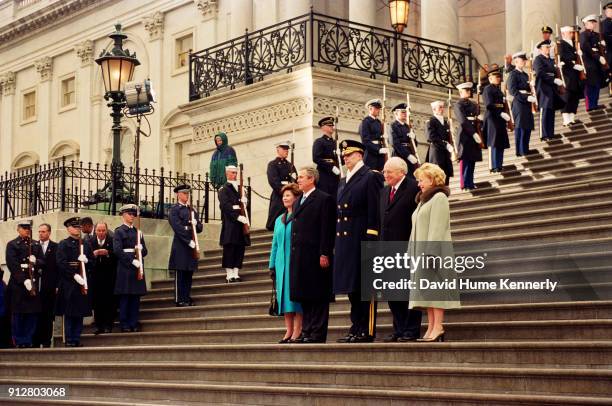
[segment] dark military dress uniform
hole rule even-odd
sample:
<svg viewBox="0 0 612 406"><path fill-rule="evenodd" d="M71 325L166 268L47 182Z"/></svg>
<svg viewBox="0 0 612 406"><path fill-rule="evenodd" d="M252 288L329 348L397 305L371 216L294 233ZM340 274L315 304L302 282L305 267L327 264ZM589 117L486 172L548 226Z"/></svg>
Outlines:
<svg viewBox="0 0 612 406"><path fill-rule="evenodd" d="M508 75L507 84L508 93L513 96L511 111L514 119L515 153L518 156L528 155L529 149L530 135L534 127L534 120L533 113L531 109L531 102L528 101L528 98L531 94L531 88L529 82L529 75L519 69L515 69Z"/></svg>
<svg viewBox="0 0 612 406"><path fill-rule="evenodd" d="M438 165L446 174L446 183L448 186L451 177L454 175L453 165L451 157L451 152L448 151L447 147L450 136L450 127L448 122L445 118L443 124L434 116L432 116L427 123L427 138L429 145L427 155L427 162Z"/></svg>
<svg viewBox="0 0 612 406"><path fill-rule="evenodd" d="M193 301L190 296L193 274L197 269L199 259L194 258L193 252L194 248L189 247L192 240L193 242L192 217L192 212L195 217L196 225L195 223L196 233L201 233L203 230L203 225L200 220L197 212L188 206L180 203L177 203L170 208L168 220L174 232L174 234L168 268L175 271L175 303L179 306L193 305Z"/></svg>
<svg viewBox="0 0 612 406"><path fill-rule="evenodd" d="M599 59L600 55L598 45L600 41L599 33L591 30L585 30L580 33L580 46L583 53L582 57L585 67L586 72L585 91L585 96L586 110L589 111L599 108L599 94L601 88L607 86L609 79L609 72L605 71Z"/></svg>
<svg viewBox="0 0 612 406"><path fill-rule="evenodd" d="M560 40L559 55L561 62L563 62L562 71L565 82L566 92L565 96L566 104L562 112L565 113L575 114L580 100L583 96L584 88L584 84L580 79L580 73L573 67L579 63L578 56L575 47L564 40Z"/></svg>
<svg viewBox="0 0 612 406"><path fill-rule="evenodd" d="M95 235L89 239L89 244L91 245L92 255L95 250L104 249L108 251L108 255L102 255L94 256L91 287L95 322L97 329L97 333L111 333L117 311L117 299L114 292L116 282L117 266L117 259L113 251L113 243L112 238L108 233L104 241L99 241Z"/></svg>
<svg viewBox="0 0 612 406"><path fill-rule="evenodd" d="M602 37L606 44L606 58L608 65L612 68L612 18L606 18L601 21L600 26L601 33ZM612 8L612 2L609 2L604 6L604 10L608 8Z"/></svg>
<svg viewBox="0 0 612 406"><path fill-rule="evenodd" d="M411 163L408 158L412 154L416 160L416 153L409 135L411 132L411 128L407 123L403 123L397 120L395 120L391 125L391 137L394 155L400 157L407 163L408 169L407 177L408 176L414 179L414 171L418 168L418 163ZM418 146L416 139L414 139L415 146Z"/></svg>
<svg viewBox="0 0 612 406"><path fill-rule="evenodd" d="M498 85L489 84L483 90L483 97L486 110L483 122L483 135L486 139L486 143L490 150L489 155L491 160L490 165L491 170L495 172L500 171L503 167L504 149L509 149L509 141L507 132L506 121L500 116L504 109L504 96Z"/></svg>
<svg viewBox="0 0 612 406"><path fill-rule="evenodd" d="M482 149L473 137L476 132L476 122L478 114L478 106L473 102L467 98L460 98L455 104L454 111L456 119L459 125L456 142L457 148L457 156L460 161L461 188L466 189L474 189L474 171L476 162L482 161Z"/></svg>
<svg viewBox="0 0 612 406"><path fill-rule="evenodd" d="M60 275L59 288L56 309L56 315L64 316L65 346L80 346L80 339L83 327L83 317L91 316L92 312L91 299L91 291L89 288L86 293L82 292L81 286L75 279L75 274L81 274L81 262L77 259L80 255L80 244L78 238L69 237L59 242L57 253L57 264ZM90 244L83 241L83 254L88 258L85 267L88 288L92 284L91 272L94 263L94 259ZM70 225L70 219L65 222Z"/></svg>
<svg viewBox="0 0 612 406"><path fill-rule="evenodd" d="M55 241L48 240L45 251L42 241L40 243L41 247L41 251L43 255L44 265L40 268L39 273L38 289L41 301L41 312L38 318L36 332L34 338L34 346L50 347L53 331L53 324L55 317L55 309L57 297L56 291L58 287L59 276L57 267L56 254L58 245Z"/></svg>
<svg viewBox="0 0 612 406"><path fill-rule="evenodd" d="M361 137L362 142L365 147L364 164L373 170L382 171L385 163L385 154L380 154L380 150L384 145L384 132L383 123L377 118L370 116L366 116L361 123L358 131Z"/></svg>
<svg viewBox="0 0 612 406"><path fill-rule="evenodd" d="M218 194L219 201L222 217L222 224L220 236L220 244L223 248L222 265L226 270L230 269L234 270L233 274L228 272L227 279L230 283L232 275L236 275L232 278L238 279L238 270L242 268L244 256L245 247L250 245L250 238L248 234L244 235L243 223L238 220L240 213L240 195L238 191L231 182L228 182L219 189Z"/></svg>
<svg viewBox="0 0 612 406"><path fill-rule="evenodd" d="M543 140L551 140L554 136L554 127L555 111L563 107L564 103L558 93L558 86L554 83L555 77L555 66L553 60L541 54L534 58L533 67L536 77L536 82L535 84L540 112L540 138Z"/></svg>
<svg viewBox="0 0 612 406"><path fill-rule="evenodd" d="M319 180L316 187L330 195L335 200L340 179L340 172L338 166L338 159L336 149L336 141L327 135L323 135L314 141L312 150L313 160L319 173ZM324 118L319 122L319 126L325 123ZM338 174L335 174L333 168L337 168ZM333 117L331 121L333 123Z"/></svg>
<svg viewBox="0 0 612 406"><path fill-rule="evenodd" d="M384 180L381 174L373 171L365 164L359 168L354 168L350 176L341 180L338 191L337 202L337 215L334 264L333 289L335 294L348 294L351 305L351 319L352 325L347 336L338 341L345 342L372 342L375 336L375 302L362 301L361 294L361 241L377 241L379 232L379 211L380 193L383 186ZM360 143L350 140L341 142L342 154L347 155L355 151L362 151L366 148Z"/></svg>
<svg viewBox="0 0 612 406"><path fill-rule="evenodd" d="M142 279L138 279L138 269L132 262L138 258L135 249L138 239L138 235L136 227L123 224L116 228L113 237L113 249L118 259L117 274L117 278L115 286L115 294L119 296L119 312L120 326L123 331L138 331L140 300L141 296L146 294L146 283L144 273ZM140 244L142 245L143 269L144 267L144 258L148 253L144 238L141 233Z"/></svg>
<svg viewBox="0 0 612 406"><path fill-rule="evenodd" d="M8 289L10 300L10 307L12 314L12 333L15 346L23 348L32 346L38 315L41 311L40 295L36 292L38 281L38 270L44 263L41 249L39 243L28 238L19 237L8 242L6 249L6 261L10 274ZM36 295L32 295L24 285L25 280L30 280ZM31 253L36 259L35 263L31 264L28 256L31 243ZM32 272L33 278L29 277L29 266L33 267Z"/></svg>
<svg viewBox="0 0 612 406"><path fill-rule="evenodd" d="M295 181L292 175L296 172L294 165L286 159L278 157L277 158L269 162L267 168L267 176L268 182L272 189L270 197L269 211L266 226L269 231L273 231L276 219L286 211L282 201L282 196L281 191L282 187Z"/></svg>

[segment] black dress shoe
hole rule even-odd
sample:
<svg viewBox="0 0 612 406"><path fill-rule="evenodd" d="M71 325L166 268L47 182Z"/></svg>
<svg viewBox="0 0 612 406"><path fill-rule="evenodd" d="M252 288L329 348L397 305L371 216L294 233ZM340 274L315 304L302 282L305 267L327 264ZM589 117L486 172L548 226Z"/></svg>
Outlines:
<svg viewBox="0 0 612 406"><path fill-rule="evenodd" d="M362 335L355 336L352 342L359 343L370 343L374 342L374 337L366 334L362 334Z"/></svg>
<svg viewBox="0 0 612 406"><path fill-rule="evenodd" d="M305 337L302 342L305 344L323 343L325 342L324 340L312 338L310 337Z"/></svg>
<svg viewBox="0 0 612 406"><path fill-rule="evenodd" d="M235 279L234 277L234 282L242 282L242 279L240 277L236 277Z"/></svg>
<svg viewBox="0 0 612 406"><path fill-rule="evenodd" d="M195 306L195 304L194 300L190 297L189 297L187 302L189 306Z"/></svg>
<svg viewBox="0 0 612 406"><path fill-rule="evenodd" d="M353 342L353 340L355 337L355 335L351 333L349 333L344 337L337 339L337 342L340 343L348 343Z"/></svg>
<svg viewBox="0 0 612 406"><path fill-rule="evenodd" d="M131 329L127 328L121 328L121 332L124 333L131 332Z"/></svg>
<svg viewBox="0 0 612 406"><path fill-rule="evenodd" d="M399 337L395 334L391 334L389 335L383 339L384 342L389 343L393 342L397 342Z"/></svg>
<svg viewBox="0 0 612 406"><path fill-rule="evenodd" d="M178 307L188 307L189 305L189 303L187 302L180 302L175 305Z"/></svg>
<svg viewBox="0 0 612 406"><path fill-rule="evenodd" d="M99 328L98 329L94 331L94 335L98 335L106 333L105 329Z"/></svg>
<svg viewBox="0 0 612 406"><path fill-rule="evenodd" d="M105 328L104 331L104 333L112 333L112 328Z"/></svg>
<svg viewBox="0 0 612 406"><path fill-rule="evenodd" d="M399 343L400 342L408 342L415 341L420 337L410 336L402 336L398 338Z"/></svg>

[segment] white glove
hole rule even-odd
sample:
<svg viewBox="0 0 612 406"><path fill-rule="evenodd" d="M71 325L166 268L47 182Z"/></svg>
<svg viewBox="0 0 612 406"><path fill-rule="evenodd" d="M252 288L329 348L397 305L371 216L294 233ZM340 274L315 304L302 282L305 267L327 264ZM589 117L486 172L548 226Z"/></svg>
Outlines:
<svg viewBox="0 0 612 406"><path fill-rule="evenodd" d="M533 103L537 102L537 98L535 96L531 95L530 94L527 98L527 101L531 103Z"/></svg>
<svg viewBox="0 0 612 406"><path fill-rule="evenodd" d="M135 247L136 249L141 250L143 249L143 245L141 244L137 244Z"/></svg>
<svg viewBox="0 0 612 406"><path fill-rule="evenodd" d="M411 153L408 157L408 161L412 164L414 164L418 163L418 161L416 157L412 154Z"/></svg>
<svg viewBox="0 0 612 406"><path fill-rule="evenodd" d="M338 167L334 166L333 168L332 166L332 172L336 175L340 175L340 169L339 171Z"/></svg>
<svg viewBox="0 0 612 406"><path fill-rule="evenodd" d="M81 254L80 256L79 254L78 261L79 261L83 263L88 263L88 259L85 254Z"/></svg>
<svg viewBox="0 0 612 406"><path fill-rule="evenodd" d="M446 148L449 153L452 153L454 150L453 146L449 143L446 143Z"/></svg>
<svg viewBox="0 0 612 406"><path fill-rule="evenodd" d="M583 54L582 50L577 50L577 55L581 56L581 58Z"/></svg>
<svg viewBox="0 0 612 406"><path fill-rule="evenodd" d="M479 121L483 121L484 120L484 116L483 114L479 114L477 118L478 118Z"/></svg>
<svg viewBox="0 0 612 406"><path fill-rule="evenodd" d="M248 198L246 196L242 196L240 199L241 202L245 205L247 205L248 201Z"/></svg>
<svg viewBox="0 0 612 406"><path fill-rule="evenodd" d="M79 274L74 274L74 279L79 285L84 286L85 282L84 278Z"/></svg>
<svg viewBox="0 0 612 406"><path fill-rule="evenodd" d="M245 216L239 215L241 216L238 216L237 220L242 223L244 224L248 224L248 220Z"/></svg>
<svg viewBox="0 0 612 406"><path fill-rule="evenodd" d="M26 287L27 291L31 291L32 289L32 281L30 279L26 279L24 282L24 286Z"/></svg>
<svg viewBox="0 0 612 406"><path fill-rule="evenodd" d="M408 134L409 138L414 139L416 139L416 134L412 131L411 130Z"/></svg>
<svg viewBox="0 0 612 406"><path fill-rule="evenodd" d="M606 63L606 59L602 56L599 57L599 62L603 65L607 64Z"/></svg>
<svg viewBox="0 0 612 406"><path fill-rule="evenodd" d="M605 40L601 40L600 43L601 45L605 46L606 44Z"/></svg>
<svg viewBox="0 0 612 406"><path fill-rule="evenodd" d="M559 86L563 85L563 81L561 79L557 78L554 79L554 85L555 83L558 87Z"/></svg>
<svg viewBox="0 0 612 406"><path fill-rule="evenodd" d="M474 141L478 144L480 144L482 140L481 139L481 138L478 133L474 133L473 136Z"/></svg>
<svg viewBox="0 0 612 406"><path fill-rule="evenodd" d="M132 265L137 268L140 268L141 266L141 264L139 260L135 259L132 261Z"/></svg>
<svg viewBox="0 0 612 406"><path fill-rule="evenodd" d="M506 121L510 121L510 117L509 114L505 113L506 112L501 112L500 114L501 118L502 118Z"/></svg>
<svg viewBox="0 0 612 406"><path fill-rule="evenodd" d="M389 153L388 148L380 148L379 150L379 154L387 154Z"/></svg>
<svg viewBox="0 0 612 406"><path fill-rule="evenodd" d="M575 64L572 68L578 71L584 71L584 66L579 64Z"/></svg>
<svg viewBox="0 0 612 406"><path fill-rule="evenodd" d="M560 62L559 62L558 66L561 67L563 67L565 64L566 63L562 61Z"/></svg>
<svg viewBox="0 0 612 406"><path fill-rule="evenodd" d="M28 258L30 263L34 264L35 262L36 264L36 257L34 255L30 255Z"/></svg>
<svg viewBox="0 0 612 406"><path fill-rule="evenodd" d="M195 241L191 240L189 243L189 247L193 249L194 248L196 247Z"/></svg>

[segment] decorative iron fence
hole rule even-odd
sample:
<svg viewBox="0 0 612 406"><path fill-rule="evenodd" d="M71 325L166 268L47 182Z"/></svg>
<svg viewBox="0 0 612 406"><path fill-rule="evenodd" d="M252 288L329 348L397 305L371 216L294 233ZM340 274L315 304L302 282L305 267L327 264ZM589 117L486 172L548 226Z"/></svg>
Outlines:
<svg viewBox="0 0 612 406"><path fill-rule="evenodd" d="M73 161L69 163L62 161L44 165L0 176L0 219L4 221L17 218L57 211L114 213L111 205L112 175L111 166ZM162 168L158 171L145 169L137 172L132 168L120 172L116 178L118 183L116 188L115 209L126 203L135 203L137 195L142 217L163 219L167 217L167 213L174 200L173 188L182 183L189 183L192 188L192 204L206 223L212 220L220 220L220 211L218 202L217 191L209 180L208 172L205 176L167 171ZM247 210L250 214L251 189L249 177L246 187L248 201Z"/></svg>
<svg viewBox="0 0 612 406"><path fill-rule="evenodd" d="M291 72L293 68L308 63L312 66L333 67L334 71L350 70L367 74L370 78L388 77L392 83L400 79L415 82L419 88L426 84L434 87L453 88L456 84L472 79L476 63L472 55L471 49L413 36L311 12L254 32L247 32L242 36L189 55L190 101L209 96L212 92L226 88L231 89L240 84L248 85L261 80L267 75L282 71Z"/></svg>

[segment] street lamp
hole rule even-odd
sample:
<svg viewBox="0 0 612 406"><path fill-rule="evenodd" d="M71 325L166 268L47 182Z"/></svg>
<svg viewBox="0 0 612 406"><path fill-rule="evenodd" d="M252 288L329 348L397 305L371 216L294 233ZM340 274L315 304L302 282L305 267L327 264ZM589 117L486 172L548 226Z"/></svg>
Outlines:
<svg viewBox="0 0 612 406"><path fill-rule="evenodd" d="M125 107L125 83L131 81L133 77L135 67L140 64L136 57L135 53L130 54L129 50L123 50L123 41L128 37L121 30L121 24L115 24L116 31L108 36L115 42L113 48L109 51L104 50L96 60L96 63L102 68L102 76L106 92L104 98L109 101L108 106L112 108L111 116L113 119L112 132L113 130L113 151L111 169L112 173L111 204L111 209L113 216L116 212L115 204L117 195L117 188L123 168L120 156L121 132L121 117L123 117L122 109Z"/></svg>
<svg viewBox="0 0 612 406"><path fill-rule="evenodd" d="M389 7L391 22L392 27L399 33L402 33L408 22L410 4L410 0L389 0Z"/></svg>

